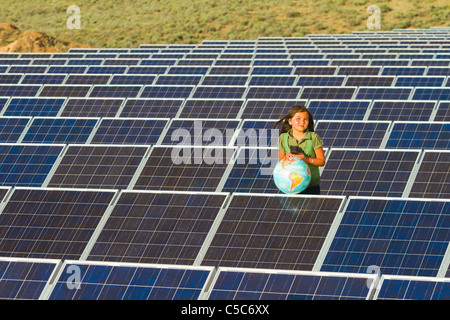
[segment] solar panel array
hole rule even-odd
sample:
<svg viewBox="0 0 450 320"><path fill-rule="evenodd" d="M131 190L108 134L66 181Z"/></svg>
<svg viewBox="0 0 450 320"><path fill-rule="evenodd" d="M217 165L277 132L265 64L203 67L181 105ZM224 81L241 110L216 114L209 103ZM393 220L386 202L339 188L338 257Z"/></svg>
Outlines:
<svg viewBox="0 0 450 320"><path fill-rule="evenodd" d="M444 299L450 297L450 78L450 28L433 28L299 37L260 38L253 41L206 41L197 45L148 45L127 49L72 49L66 53L0 53L0 299L367 299ZM321 196L282 195L270 176L278 155L278 131L272 125L295 104L305 104L314 115L316 132L323 138L326 164L321 170Z"/></svg>

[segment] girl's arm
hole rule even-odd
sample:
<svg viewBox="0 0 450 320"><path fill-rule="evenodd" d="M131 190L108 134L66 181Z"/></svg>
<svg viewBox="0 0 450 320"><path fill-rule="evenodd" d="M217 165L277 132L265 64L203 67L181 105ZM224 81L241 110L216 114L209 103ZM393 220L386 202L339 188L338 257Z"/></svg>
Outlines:
<svg viewBox="0 0 450 320"><path fill-rule="evenodd" d="M324 166L325 164L325 159L323 147L319 147L319 148L315 150L315 152L316 158L311 158L304 155L303 153L296 155L297 156L305 161L306 163L311 164L315 166Z"/></svg>

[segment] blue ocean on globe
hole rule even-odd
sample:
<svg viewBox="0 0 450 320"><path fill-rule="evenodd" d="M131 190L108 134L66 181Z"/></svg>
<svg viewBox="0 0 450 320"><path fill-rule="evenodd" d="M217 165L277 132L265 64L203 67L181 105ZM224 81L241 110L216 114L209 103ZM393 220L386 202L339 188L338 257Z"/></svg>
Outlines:
<svg viewBox="0 0 450 320"><path fill-rule="evenodd" d="M311 174L308 166L303 160L296 158L290 159L283 159L278 162L275 167L273 173L273 178L276 185L278 189L284 193L291 194L299 193L307 188L311 180Z"/></svg>

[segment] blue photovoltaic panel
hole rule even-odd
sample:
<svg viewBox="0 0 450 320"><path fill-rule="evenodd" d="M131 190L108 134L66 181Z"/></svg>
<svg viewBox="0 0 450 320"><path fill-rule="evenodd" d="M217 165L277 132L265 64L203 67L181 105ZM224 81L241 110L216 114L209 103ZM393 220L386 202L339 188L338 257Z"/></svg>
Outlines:
<svg viewBox="0 0 450 320"><path fill-rule="evenodd" d="M82 75L74 74L70 74L72 75L68 75L68 77L66 81L65 80L65 84L71 84L75 85L77 84L79 85L88 84L92 85L99 84L99 85L108 83L110 78L111 78L111 75L88 75L84 74Z"/></svg>
<svg viewBox="0 0 450 320"><path fill-rule="evenodd" d="M344 148L380 148L387 130L390 125L390 122L372 122L340 121L329 121L321 120L316 125L315 131L323 140L325 146L335 148L343 147Z"/></svg>
<svg viewBox="0 0 450 320"><path fill-rule="evenodd" d="M403 121L428 121L430 118L432 113L435 106L435 101L390 101L384 100L382 101L374 101L369 115L368 120L374 120Z"/></svg>
<svg viewBox="0 0 450 320"><path fill-rule="evenodd" d="M128 67L124 66L95 66L97 67L90 66L86 72L86 74L124 74Z"/></svg>
<svg viewBox="0 0 450 320"><path fill-rule="evenodd" d="M111 85L103 86L98 85L93 87L92 91L90 92L89 97L104 98L133 98L137 97L141 89L141 86L121 85L114 85L116 86Z"/></svg>
<svg viewBox="0 0 450 320"><path fill-rule="evenodd" d="M450 165L450 152L440 151L425 150L425 152L410 192L408 197L429 198L433 198L450 199L450 173L449 169Z"/></svg>
<svg viewBox="0 0 450 320"><path fill-rule="evenodd" d="M309 100L308 107L311 111L315 120L363 120L371 102L370 100Z"/></svg>
<svg viewBox="0 0 450 320"><path fill-rule="evenodd" d="M90 262L68 261L59 277L49 298L51 300L197 300L200 294L206 285L212 271L210 268L137 264L109 264ZM71 281L71 266L77 266L81 272L82 277L77 290L69 288L67 284Z"/></svg>
<svg viewBox="0 0 450 320"><path fill-rule="evenodd" d="M301 99L325 99L323 100L332 99L342 100L347 99L351 99L357 87L305 87L302 92L300 96Z"/></svg>
<svg viewBox="0 0 450 320"><path fill-rule="evenodd" d="M450 88L421 88L419 87L415 89L414 94L412 98L412 100L450 100Z"/></svg>
<svg viewBox="0 0 450 320"><path fill-rule="evenodd" d="M445 80L445 77L413 77L415 76L410 77L402 76L403 77L398 77L395 83L395 86L402 87L441 87Z"/></svg>
<svg viewBox="0 0 450 320"><path fill-rule="evenodd" d="M275 121L271 120L243 120L242 119L243 123L234 141L234 145L240 146L263 147L278 147L278 143L280 132L280 126L274 128Z"/></svg>
<svg viewBox="0 0 450 320"><path fill-rule="evenodd" d="M332 149L331 153L327 156L327 160L321 176L321 194L338 195L381 196L396 196L401 197L403 193L414 165L419 154L418 150L405 151L384 149L361 150L351 149Z"/></svg>
<svg viewBox="0 0 450 320"><path fill-rule="evenodd" d="M5 186L21 186L40 187L45 180L54 163L63 149L63 145L42 145L2 144L0 147L0 185Z"/></svg>
<svg viewBox="0 0 450 320"><path fill-rule="evenodd" d="M229 75L221 76L207 75L202 78L201 84L204 86L230 86L232 85L237 86L241 86L246 85L247 82L249 78L248 76L237 76L233 75L227 76Z"/></svg>
<svg viewBox="0 0 450 320"><path fill-rule="evenodd" d="M18 96L25 97L32 97L36 96L36 95L40 89L40 85L1 85L0 88L0 96L11 96L20 97Z"/></svg>
<svg viewBox="0 0 450 320"><path fill-rule="evenodd" d="M288 86L287 87L281 86L270 87L262 86L254 86L248 88L248 91L245 97L247 99L265 99L263 100L270 99L296 99L302 87L298 87Z"/></svg>
<svg viewBox="0 0 450 320"><path fill-rule="evenodd" d="M379 100L408 100L410 95L414 88L409 87L405 88L395 87L361 87L357 92L356 99ZM416 99L419 100L425 100L423 99Z"/></svg>
<svg viewBox="0 0 450 320"><path fill-rule="evenodd" d="M27 74L29 75L25 75L21 83L22 84L62 84L64 81L66 77L65 75L59 75L39 74Z"/></svg>
<svg viewBox="0 0 450 320"><path fill-rule="evenodd" d="M254 67L251 72L252 75L291 75L294 68L292 67L276 67L273 66L269 67Z"/></svg>
<svg viewBox="0 0 450 320"><path fill-rule="evenodd" d="M201 80L202 80L202 76L192 75L160 75L157 80L155 84L158 85L198 85Z"/></svg>
<svg viewBox="0 0 450 320"><path fill-rule="evenodd" d="M294 85L297 78L296 76L252 76L250 80L248 85L251 86L290 86Z"/></svg>
<svg viewBox="0 0 450 320"><path fill-rule="evenodd" d="M284 116L291 107L297 104L305 104L307 100L281 99L248 99L245 104L245 106L241 116L242 119L274 119L274 122Z"/></svg>
<svg viewBox="0 0 450 320"><path fill-rule="evenodd" d="M103 118L90 143L97 144L130 144L134 145L141 144L143 145L156 144L161 135L163 130L168 122L168 119L156 119L132 118L134 119L126 118Z"/></svg>
<svg viewBox="0 0 450 320"><path fill-rule="evenodd" d="M131 146L109 145L69 145L69 146L48 185L48 187L63 188L81 188L126 189L144 156L148 149L148 146Z"/></svg>
<svg viewBox="0 0 450 320"><path fill-rule="evenodd" d="M158 86L154 85L152 86L145 86L141 93L140 98L160 98L171 99L188 98L191 94L191 93L195 86Z"/></svg>
<svg viewBox="0 0 450 320"><path fill-rule="evenodd" d="M0 84L18 84L22 78L23 75L21 74L0 74Z"/></svg>
<svg viewBox="0 0 450 320"><path fill-rule="evenodd" d="M114 75L111 80L110 85L152 85L156 77L155 75Z"/></svg>
<svg viewBox="0 0 450 320"><path fill-rule="evenodd" d="M383 69L381 73L381 75L385 75L404 76L421 76L425 74L426 67L383 67Z"/></svg>
<svg viewBox="0 0 450 320"><path fill-rule="evenodd" d="M0 256L12 257L59 259L79 259L116 192L104 190L96 191L61 189L26 188L26 189L15 188L13 193L4 208L0 217Z"/></svg>
<svg viewBox="0 0 450 320"><path fill-rule="evenodd" d="M278 148L262 148L241 148L230 172L221 191L226 192L238 192L243 193L247 192L258 193L281 193L274 183L272 174L273 172L273 168L278 161Z"/></svg>
<svg viewBox="0 0 450 320"><path fill-rule="evenodd" d="M440 102L435 116L434 121L450 121L450 102Z"/></svg>
<svg viewBox="0 0 450 320"><path fill-rule="evenodd" d="M359 66L341 66L337 72L338 75L345 75L350 76L350 75L371 76L375 76L380 75L380 70L383 68L379 67L375 67Z"/></svg>
<svg viewBox="0 0 450 320"><path fill-rule="evenodd" d="M89 137L91 133L98 121L98 119L81 118L61 118L34 118L21 143L85 143Z"/></svg>
<svg viewBox="0 0 450 320"><path fill-rule="evenodd" d="M242 99L244 94L246 90L246 86L197 86L191 98L198 99Z"/></svg>
<svg viewBox="0 0 450 320"><path fill-rule="evenodd" d="M214 147L198 147L186 146L162 147L154 146L147 161L134 186L135 190L158 190L181 191L216 191L227 166L236 148L225 148L220 146Z"/></svg>
<svg viewBox="0 0 450 320"><path fill-rule="evenodd" d="M198 119L194 120L190 119L173 119L167 132L161 144L166 145L188 145L205 146L212 143L223 146L229 145L233 136L241 120L218 120Z"/></svg>
<svg viewBox="0 0 450 320"><path fill-rule="evenodd" d="M193 67L185 66L173 66L171 67L170 67L167 73L168 74L179 74L177 75L184 74L189 74L193 75L196 74L203 75L207 73L209 69L209 67L192 66Z"/></svg>
<svg viewBox="0 0 450 320"><path fill-rule="evenodd" d="M371 292L367 283L372 280L370 276L363 276L351 274L344 274L319 272L293 271L259 271L255 269L219 268L219 273L213 283L208 299L211 300L364 300L368 299Z"/></svg>
<svg viewBox="0 0 450 320"><path fill-rule="evenodd" d="M239 99L188 99L185 104L181 112L180 117L187 118L206 118L210 119L215 118L220 118L235 119L240 111L241 108L245 100Z"/></svg>
<svg viewBox="0 0 450 320"><path fill-rule="evenodd" d="M118 111L124 100L123 98L97 98L69 98L61 114L62 117L111 117L116 115Z"/></svg>
<svg viewBox="0 0 450 320"><path fill-rule="evenodd" d="M0 143L13 143L17 141L21 135L31 118L26 117L15 118L17 117L0 117Z"/></svg>
<svg viewBox="0 0 450 320"><path fill-rule="evenodd" d="M394 77L369 76L348 76L346 82L345 81L345 86L356 86L360 87L365 86L377 86L375 87L391 86L394 80Z"/></svg>
<svg viewBox="0 0 450 320"><path fill-rule="evenodd" d="M59 112L62 106L66 100L65 98L12 98L5 111L3 116L56 116Z"/></svg>
<svg viewBox="0 0 450 320"><path fill-rule="evenodd" d="M450 76L450 67L429 67L426 74L429 76Z"/></svg>
<svg viewBox="0 0 450 320"><path fill-rule="evenodd" d="M87 69L87 67L85 66L49 66L47 73L50 74L84 74Z"/></svg>
<svg viewBox="0 0 450 320"><path fill-rule="evenodd" d="M450 299L450 279L442 278L400 277L390 276L384 276L381 283L381 287L374 298L377 300L446 300Z"/></svg>
<svg viewBox="0 0 450 320"><path fill-rule="evenodd" d="M409 149L407 148L420 149L429 149L450 150L450 122L446 123L438 122L394 122L388 141L387 140L386 148L402 148Z"/></svg>
<svg viewBox="0 0 450 320"><path fill-rule="evenodd" d="M127 99L121 112L119 117L131 117L150 118L154 117L163 118L171 118L175 117L184 102L184 99Z"/></svg>
<svg viewBox="0 0 450 320"><path fill-rule="evenodd" d="M157 192L135 192L127 191L121 193L118 201L88 256L88 260L105 261L147 263L163 263L192 265L196 259L205 240L226 198L226 193L214 193Z"/></svg>
<svg viewBox="0 0 450 320"><path fill-rule="evenodd" d="M152 75L150 74L156 75L161 74L165 74L167 70L167 67L151 66L130 66L127 72L127 74L133 74Z"/></svg>
<svg viewBox="0 0 450 320"><path fill-rule="evenodd" d="M58 260L18 259L0 258L0 300L35 300L39 299L47 283L50 279L59 262Z"/></svg>
<svg viewBox="0 0 450 320"><path fill-rule="evenodd" d="M303 76L303 75L298 78L298 82L295 84L298 86L341 86L346 78L343 76Z"/></svg>
<svg viewBox="0 0 450 320"><path fill-rule="evenodd" d="M306 66L302 67L296 67L295 71L294 72L295 75L331 75L329 76L335 75L337 68L338 67L329 67L315 66L313 67L309 66Z"/></svg>
<svg viewBox="0 0 450 320"><path fill-rule="evenodd" d="M392 198L350 198L346 209L320 271L367 273L368 266L379 266L381 274L421 276L436 276L448 246L450 226L450 219L448 215L450 208L450 201L446 201Z"/></svg>
<svg viewBox="0 0 450 320"><path fill-rule="evenodd" d="M224 216L200 265L232 267L296 270L312 270L325 239L343 200L341 197L307 196L298 195L292 196L281 195L244 194L234 193L230 201Z"/></svg>
<svg viewBox="0 0 450 320"><path fill-rule="evenodd" d="M40 91L39 96L42 97L86 97L91 88L90 86L76 85L44 85L43 89Z"/></svg>

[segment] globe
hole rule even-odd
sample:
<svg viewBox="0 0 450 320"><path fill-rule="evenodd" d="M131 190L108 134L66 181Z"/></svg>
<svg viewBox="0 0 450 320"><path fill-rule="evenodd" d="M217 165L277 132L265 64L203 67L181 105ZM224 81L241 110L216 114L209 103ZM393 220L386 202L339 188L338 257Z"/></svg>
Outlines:
<svg viewBox="0 0 450 320"><path fill-rule="evenodd" d="M290 194L295 193L299 193L308 187L311 179L311 174L308 166L303 160L296 158L290 159L283 159L278 162L275 167L273 173L273 178L276 185L278 189L284 193Z"/></svg>

